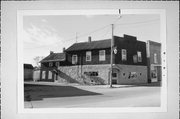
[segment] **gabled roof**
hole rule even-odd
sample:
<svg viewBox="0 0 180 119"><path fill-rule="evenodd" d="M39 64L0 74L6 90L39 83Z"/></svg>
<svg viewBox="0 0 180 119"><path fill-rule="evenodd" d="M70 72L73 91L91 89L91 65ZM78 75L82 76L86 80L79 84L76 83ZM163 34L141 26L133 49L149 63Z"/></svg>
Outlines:
<svg viewBox="0 0 180 119"><path fill-rule="evenodd" d="M73 51L88 50L97 49L110 48L111 46L111 40L109 39L105 39L107 40L100 40L96 41L86 42L76 43L71 46L67 49L65 50L68 51Z"/></svg>
<svg viewBox="0 0 180 119"><path fill-rule="evenodd" d="M58 61L64 61L66 57L65 54L66 53L52 53L46 57L39 62L45 62Z"/></svg>

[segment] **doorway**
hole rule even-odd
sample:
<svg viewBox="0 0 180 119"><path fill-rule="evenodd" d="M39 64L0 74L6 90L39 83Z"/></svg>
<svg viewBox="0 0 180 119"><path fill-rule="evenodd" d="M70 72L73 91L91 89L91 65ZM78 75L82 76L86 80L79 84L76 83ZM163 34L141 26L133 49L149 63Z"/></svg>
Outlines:
<svg viewBox="0 0 180 119"><path fill-rule="evenodd" d="M118 70L117 69L113 69L112 76L112 84L118 84L118 76L119 78L118 74Z"/></svg>

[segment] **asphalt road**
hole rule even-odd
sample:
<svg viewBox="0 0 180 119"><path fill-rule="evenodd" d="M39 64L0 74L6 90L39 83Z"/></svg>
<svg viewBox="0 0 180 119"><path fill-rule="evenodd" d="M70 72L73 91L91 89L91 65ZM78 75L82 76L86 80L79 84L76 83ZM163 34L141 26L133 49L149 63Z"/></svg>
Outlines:
<svg viewBox="0 0 180 119"><path fill-rule="evenodd" d="M29 93L31 95L32 99L31 101L25 101L25 108L31 108L33 105L33 108L63 108L70 107L74 108L79 107L127 107L159 107L160 105L160 87L156 86L155 87L147 86L127 86L123 87L121 86L117 86L114 88L110 88L107 86L58 86L55 88L56 87L43 88L45 87L42 88L47 90L45 91L44 92L42 89L38 89L42 92L40 93L36 93L39 91L35 90L33 94L33 91ZM34 98L34 101L33 99L33 95L37 94L36 95L35 97L40 97L42 98ZM47 91L52 90L49 92ZM42 94L43 91L43 96Z"/></svg>

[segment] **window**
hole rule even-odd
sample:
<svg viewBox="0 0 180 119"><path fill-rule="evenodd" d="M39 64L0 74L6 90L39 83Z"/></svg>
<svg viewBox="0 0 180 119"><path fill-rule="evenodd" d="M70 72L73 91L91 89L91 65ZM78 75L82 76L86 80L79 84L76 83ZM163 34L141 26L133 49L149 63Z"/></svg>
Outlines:
<svg viewBox="0 0 180 119"><path fill-rule="evenodd" d="M42 71L42 79L45 79L46 77L46 71Z"/></svg>
<svg viewBox="0 0 180 119"><path fill-rule="evenodd" d="M84 72L85 75L90 76L98 76L98 72Z"/></svg>
<svg viewBox="0 0 180 119"><path fill-rule="evenodd" d="M91 51L87 51L86 54L86 61L91 61Z"/></svg>
<svg viewBox="0 0 180 119"><path fill-rule="evenodd" d="M56 65L57 68L59 66L59 62L56 62L55 66Z"/></svg>
<svg viewBox="0 0 180 119"><path fill-rule="evenodd" d="M136 63L137 63L137 55L133 55L133 62Z"/></svg>
<svg viewBox="0 0 180 119"><path fill-rule="evenodd" d="M117 78L117 73L112 73L112 77L115 78Z"/></svg>
<svg viewBox="0 0 180 119"><path fill-rule="evenodd" d="M72 64L77 64L77 58L78 60L77 56L78 55L72 55Z"/></svg>
<svg viewBox="0 0 180 119"><path fill-rule="evenodd" d="M126 49L122 49L121 51L122 55L122 61L126 61L127 59L127 53Z"/></svg>
<svg viewBox="0 0 180 119"><path fill-rule="evenodd" d="M53 62L49 62L49 67L52 67L53 66Z"/></svg>
<svg viewBox="0 0 180 119"><path fill-rule="evenodd" d="M99 61L105 61L105 50L100 50L99 53Z"/></svg>
<svg viewBox="0 0 180 119"><path fill-rule="evenodd" d="M157 63L157 55L158 54L154 53L154 63Z"/></svg>
<svg viewBox="0 0 180 119"><path fill-rule="evenodd" d="M142 56L140 51L137 52L138 62L142 62Z"/></svg>
<svg viewBox="0 0 180 119"><path fill-rule="evenodd" d="M50 70L48 73L48 79L52 79L52 72Z"/></svg>

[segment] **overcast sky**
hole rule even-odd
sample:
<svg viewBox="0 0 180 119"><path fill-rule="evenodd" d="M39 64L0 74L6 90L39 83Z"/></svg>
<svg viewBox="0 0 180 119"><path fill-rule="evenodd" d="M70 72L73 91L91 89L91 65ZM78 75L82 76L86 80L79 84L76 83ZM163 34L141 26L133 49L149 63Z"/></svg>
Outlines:
<svg viewBox="0 0 180 119"><path fill-rule="evenodd" d="M119 36L123 36L123 34L131 35L136 36L138 40L143 41L151 40L153 41L160 42L160 19L159 15L125 15L121 16L115 15L75 15L67 16L60 15L58 16L24 16L23 21L23 41L24 47L23 52L24 50L24 63L29 63L35 65L33 59L34 57L39 56L48 56L50 51L58 52L62 52L63 47L67 48L71 45L76 42L84 42L88 40L88 36L92 36L92 40L101 40L111 38L112 29L111 28L111 24L114 24L114 35Z"/></svg>

